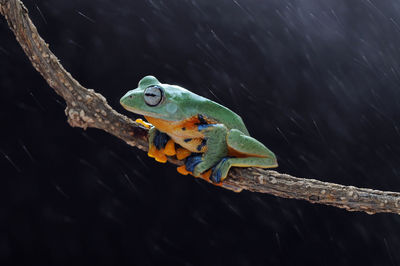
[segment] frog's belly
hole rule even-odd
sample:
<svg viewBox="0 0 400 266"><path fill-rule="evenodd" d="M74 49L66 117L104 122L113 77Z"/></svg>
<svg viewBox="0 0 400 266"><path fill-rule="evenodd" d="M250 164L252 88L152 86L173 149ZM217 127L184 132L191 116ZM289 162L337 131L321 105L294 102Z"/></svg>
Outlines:
<svg viewBox="0 0 400 266"><path fill-rule="evenodd" d="M207 150L206 141L204 138L198 137L197 138L183 137L170 134L166 133L172 138L174 142L178 144L184 148L194 153L203 153Z"/></svg>
<svg viewBox="0 0 400 266"><path fill-rule="evenodd" d="M200 122L197 116L189 118L185 120L181 121L168 121L157 118L154 118L145 116L145 118L159 130L167 134L178 144L184 148L194 153L202 153L207 150L206 143L204 136L198 129L198 124Z"/></svg>

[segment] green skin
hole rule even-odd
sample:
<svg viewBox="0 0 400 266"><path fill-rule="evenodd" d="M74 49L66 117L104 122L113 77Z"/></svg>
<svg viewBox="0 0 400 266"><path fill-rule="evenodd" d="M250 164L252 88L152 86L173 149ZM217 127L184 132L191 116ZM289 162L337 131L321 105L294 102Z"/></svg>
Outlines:
<svg viewBox="0 0 400 266"><path fill-rule="evenodd" d="M231 166L246 167L250 167L273 168L278 166L275 154L258 141L250 136L240 116L223 106L210 100L195 94L179 86L166 84L161 84L154 76L145 76L139 83L138 88L129 91L121 98L120 102L123 107L129 111L154 118L171 121L182 121L192 117L200 115L217 122L211 126L199 127L199 131L206 141L205 144L207 148L201 156L201 161L194 166L192 175L197 176L213 167L213 172L211 180L215 182L220 182L226 177ZM158 104L154 106L149 106L145 100L145 89L152 86L156 86L162 89L162 98ZM246 155L246 157L228 157L228 149L231 148L241 153ZM156 131L153 127L149 133L149 144L154 145L153 141ZM176 136L170 132L163 132L175 140Z"/></svg>

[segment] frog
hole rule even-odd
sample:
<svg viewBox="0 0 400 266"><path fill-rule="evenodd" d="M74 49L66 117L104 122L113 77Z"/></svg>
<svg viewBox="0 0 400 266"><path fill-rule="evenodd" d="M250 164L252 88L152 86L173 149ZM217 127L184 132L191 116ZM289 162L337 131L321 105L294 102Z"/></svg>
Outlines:
<svg viewBox="0 0 400 266"><path fill-rule="evenodd" d="M135 120L149 128L148 137L149 145L148 156L152 157L159 162L166 162L168 156L176 156L177 160L181 160L185 163L177 168L178 172L185 175L190 174L196 177L201 177L215 184L221 184L226 178L231 167L247 167L274 168L278 166L275 154L264 145L250 135L241 117L223 105L196 94L180 86L161 83L156 77L149 75L140 80L137 88L128 91L120 100L122 107L131 112L144 116L147 122L140 119Z"/></svg>

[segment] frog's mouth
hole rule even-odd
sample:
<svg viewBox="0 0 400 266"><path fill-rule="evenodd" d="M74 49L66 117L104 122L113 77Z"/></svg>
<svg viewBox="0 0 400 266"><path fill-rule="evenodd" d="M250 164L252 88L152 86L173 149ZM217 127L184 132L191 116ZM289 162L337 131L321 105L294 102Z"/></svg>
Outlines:
<svg viewBox="0 0 400 266"><path fill-rule="evenodd" d="M128 105L124 104L122 100L121 99L120 103L123 108L129 111L133 112L132 107L131 109Z"/></svg>
<svg viewBox="0 0 400 266"><path fill-rule="evenodd" d="M162 117L166 115L164 114L157 114L150 112L149 112L142 110L137 109L122 103L121 101L121 103L122 107L128 111L133 112L133 113L145 116L157 118L158 117Z"/></svg>

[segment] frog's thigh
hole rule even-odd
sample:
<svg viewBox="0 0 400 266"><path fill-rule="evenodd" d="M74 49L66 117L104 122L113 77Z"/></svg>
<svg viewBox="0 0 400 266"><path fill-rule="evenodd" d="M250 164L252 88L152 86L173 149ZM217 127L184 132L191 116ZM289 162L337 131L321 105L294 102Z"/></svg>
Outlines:
<svg viewBox="0 0 400 266"><path fill-rule="evenodd" d="M272 158L276 160L273 152L271 151L260 142L253 138L244 134L240 131L236 129L231 129L227 136L227 144L229 148L235 152L242 154L246 157L254 156L255 157L263 157Z"/></svg>
<svg viewBox="0 0 400 266"><path fill-rule="evenodd" d="M250 167L273 168L278 166L276 158L273 152L268 149L261 143L255 139L242 133L242 132L236 129L229 130L227 137L227 143L229 150L235 154L232 155L240 155L244 157L225 158L218 163L215 168L211 176L211 180L217 183L225 179L227 175L229 170L232 166L241 167Z"/></svg>

